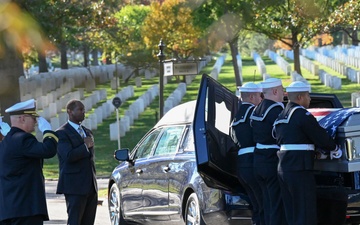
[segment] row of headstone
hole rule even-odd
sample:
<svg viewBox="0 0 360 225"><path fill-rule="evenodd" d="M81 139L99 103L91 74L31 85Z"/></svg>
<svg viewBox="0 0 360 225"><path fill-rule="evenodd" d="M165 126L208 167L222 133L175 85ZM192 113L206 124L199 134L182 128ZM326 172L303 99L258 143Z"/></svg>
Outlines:
<svg viewBox="0 0 360 225"><path fill-rule="evenodd" d="M164 108L163 110L164 114L168 112L169 110L178 105L181 101L183 97L186 93L186 83L179 83L178 87L171 93L165 101L164 104Z"/></svg>
<svg viewBox="0 0 360 225"><path fill-rule="evenodd" d="M348 55L353 57L356 58L360 58L360 46L352 46L354 45L350 46L347 50L347 53Z"/></svg>
<svg viewBox="0 0 360 225"><path fill-rule="evenodd" d="M307 58L302 55L300 55L300 63L301 67L305 68L307 70L313 75L318 75L319 71L319 66L316 64L311 60ZM294 55L293 50L289 50L281 49L279 53L290 59L294 60Z"/></svg>
<svg viewBox="0 0 360 225"><path fill-rule="evenodd" d="M210 71L210 76L216 80L218 79L218 76L224 63L226 58L226 54L224 54L217 58L217 59L213 67L211 73Z"/></svg>
<svg viewBox="0 0 360 225"><path fill-rule="evenodd" d="M334 55L334 59L335 59L345 64L353 67L360 68L360 58L357 58L346 54L342 52L335 52Z"/></svg>
<svg viewBox="0 0 360 225"><path fill-rule="evenodd" d="M332 75L328 73L323 70L320 69L319 72L319 78L321 82L322 83L326 86L335 89L340 90L342 86L342 82L340 77Z"/></svg>
<svg viewBox="0 0 360 225"><path fill-rule="evenodd" d="M45 108L47 110L39 111L39 115L45 117L50 123L53 130L57 129L61 126L68 121L68 115L66 111L61 111L57 113L53 112L55 108L58 112L60 105L64 105L63 108L65 108L68 101L73 99L77 99L82 101L85 107L86 112L93 109L94 105L101 100L106 99L106 89L95 91L88 97L84 98L84 92L83 88L78 90L67 94L60 99L55 101L55 103L50 103L51 107ZM115 108L112 103L112 100L108 100L100 105L100 106L95 108L92 113L90 113L88 117L84 119L82 124L88 128L92 130L97 130L97 125L103 122L103 119L107 118L114 112ZM132 86L127 86L120 91L116 96L121 98L123 102L134 95L134 90ZM36 127L36 136L40 141L42 138L42 134ZM48 120L49 115L55 115Z"/></svg>
<svg viewBox="0 0 360 225"><path fill-rule="evenodd" d="M130 130L130 126L133 125L135 119L138 119L138 117L145 109L145 108L149 106L159 93L159 89L157 84L155 85L154 85L150 88L134 102L129 106L127 110L125 110L124 116L120 118L120 122L118 127L118 125L117 121L116 121L109 126L110 132L110 140L118 140L119 134L119 130L120 132L120 137L124 137L126 133Z"/></svg>
<svg viewBox="0 0 360 225"><path fill-rule="evenodd" d="M59 99L57 99L50 103L48 107L43 108L43 110L39 111L39 115L50 121L53 129L57 129L62 123L67 122L60 119L64 117L58 116L60 117L56 116L62 113L62 112L66 112L66 106L69 101L74 99L81 100L85 107L85 111L87 112L91 110L97 103L101 101L106 100L107 96L107 94L106 89L100 89L102 90L98 90L94 91L88 96L84 98L83 90L79 90L74 92L69 93L65 96ZM94 125L91 127L95 127Z"/></svg>
<svg viewBox="0 0 360 225"><path fill-rule="evenodd" d="M210 61L211 63L212 58L213 57L209 55L209 56L202 57L201 60L198 61L199 72L202 68L204 68Z"/></svg>
<svg viewBox="0 0 360 225"><path fill-rule="evenodd" d="M46 95L50 92L55 91L57 92L59 97L68 92L74 87L78 87L85 86L88 91L93 91L96 85L95 80L101 83L109 82L113 77L115 66L113 65L106 65L102 66L93 66L89 68L74 68L66 70L60 70L52 72L42 73L31 77L27 79L23 76L19 77L20 95L22 100L26 100L32 98L36 99L38 97Z"/></svg>
<svg viewBox="0 0 360 225"><path fill-rule="evenodd" d="M352 68L345 65L345 64L338 61L334 59L319 53L314 50L306 49L301 49L301 54L310 59L315 60L324 65L328 67L342 75L346 76L351 82L356 82L360 85L360 70L356 70Z"/></svg>
<svg viewBox="0 0 360 225"><path fill-rule="evenodd" d="M260 55L257 52L253 51L251 52L251 56L256 64L261 76L263 77L264 80L264 75L266 75L266 66Z"/></svg>
<svg viewBox="0 0 360 225"><path fill-rule="evenodd" d="M266 50L264 54L267 56L279 66L285 73L285 74L290 76L291 74L291 65L282 57L275 52L270 50Z"/></svg>

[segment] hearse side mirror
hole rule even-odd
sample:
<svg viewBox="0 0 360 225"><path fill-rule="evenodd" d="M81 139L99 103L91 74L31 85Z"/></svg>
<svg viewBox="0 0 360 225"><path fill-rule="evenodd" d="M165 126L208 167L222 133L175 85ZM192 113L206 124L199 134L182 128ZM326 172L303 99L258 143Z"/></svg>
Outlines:
<svg viewBox="0 0 360 225"><path fill-rule="evenodd" d="M119 161L130 161L129 156L129 149L126 148L124 149L115 150L114 154L114 158Z"/></svg>

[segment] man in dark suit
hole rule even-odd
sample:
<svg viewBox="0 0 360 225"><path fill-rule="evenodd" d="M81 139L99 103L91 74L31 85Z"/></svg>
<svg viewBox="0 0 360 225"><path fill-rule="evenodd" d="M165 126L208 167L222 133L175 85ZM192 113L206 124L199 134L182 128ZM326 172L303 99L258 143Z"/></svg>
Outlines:
<svg viewBox="0 0 360 225"><path fill-rule="evenodd" d="M85 109L83 103L78 100L70 100L66 107L69 118L68 122L61 126L57 131L59 138L58 148L59 168L59 179L57 189L57 194L64 194L66 201L68 217L68 225L90 225L94 224L98 198L97 193L97 187L95 166L94 157L94 144L93 135L91 131L80 124L85 119Z"/></svg>
<svg viewBox="0 0 360 225"><path fill-rule="evenodd" d="M58 138L55 132L51 131L51 125L43 118L38 116L35 109L35 102L33 98L27 101L18 103L4 111L10 114L10 118L12 127L0 144L0 224L9 225L42 225L44 220L49 219L47 210L44 179L42 168L44 158L50 158L56 155L56 150ZM36 122L38 123L39 130L43 133L43 142L38 142L35 136L30 133L34 131Z"/></svg>

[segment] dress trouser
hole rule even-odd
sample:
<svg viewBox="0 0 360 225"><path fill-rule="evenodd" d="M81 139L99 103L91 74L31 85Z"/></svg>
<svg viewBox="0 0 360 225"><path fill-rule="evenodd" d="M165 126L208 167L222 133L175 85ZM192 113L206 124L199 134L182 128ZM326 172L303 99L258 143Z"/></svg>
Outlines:
<svg viewBox="0 0 360 225"><path fill-rule="evenodd" d="M265 222L263 206L263 196L262 191L255 177L253 166L251 166L243 167L242 164L244 160L251 160L249 156L250 154L253 155L253 153L249 153L247 154L238 156L237 170L237 174L239 181L242 185L247 193L250 199L252 207L252 214L253 212L252 219L253 223L257 225L265 225Z"/></svg>
<svg viewBox="0 0 360 225"><path fill-rule="evenodd" d="M263 194L263 205L265 221L265 225L286 225L286 222L284 208L281 196L281 192L277 169L278 159L276 153L279 149L259 149L255 148L254 155L254 170L256 179L258 182Z"/></svg>
<svg viewBox="0 0 360 225"><path fill-rule="evenodd" d="M281 189L285 210L286 218L289 225L317 225L316 198L316 184L314 176L312 171L279 171L278 174L279 174Z"/></svg>
<svg viewBox="0 0 360 225"><path fill-rule="evenodd" d="M94 191L86 195L75 195L65 194L65 199L66 199L68 218L68 224L66 225L92 225L94 224L97 207L98 199L97 192Z"/></svg>
<svg viewBox="0 0 360 225"><path fill-rule="evenodd" d="M44 220L43 216L39 215L34 215L36 216L21 217L9 219L2 221L0 221L0 225L43 225L43 220Z"/></svg>

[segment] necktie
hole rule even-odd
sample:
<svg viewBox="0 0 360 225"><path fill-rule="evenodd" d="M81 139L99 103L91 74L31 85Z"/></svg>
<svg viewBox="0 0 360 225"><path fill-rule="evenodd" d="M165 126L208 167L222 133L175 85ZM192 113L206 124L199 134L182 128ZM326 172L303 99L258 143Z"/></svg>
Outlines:
<svg viewBox="0 0 360 225"><path fill-rule="evenodd" d="M81 137L84 138L85 138L85 135L83 130L80 125L78 128L78 131Z"/></svg>

